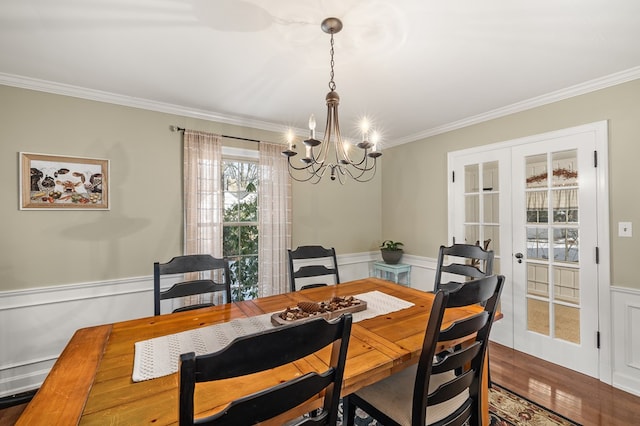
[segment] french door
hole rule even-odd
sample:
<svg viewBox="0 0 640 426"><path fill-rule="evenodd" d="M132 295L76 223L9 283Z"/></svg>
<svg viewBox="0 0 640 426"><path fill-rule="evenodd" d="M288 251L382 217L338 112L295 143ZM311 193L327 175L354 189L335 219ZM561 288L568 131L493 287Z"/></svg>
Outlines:
<svg viewBox="0 0 640 426"><path fill-rule="evenodd" d="M453 220L449 220L449 233L452 237L452 243L477 244L494 252L493 273L511 277L511 235L507 227L511 220L510 194L511 188L509 172L511 159L509 150L501 149L488 149L484 151L455 156L451 178L449 202L449 211L454 213ZM513 347L513 313L512 280L506 280L503 289L499 308L505 319L497 322L493 325L491 333L493 340L506 346Z"/></svg>
<svg viewBox="0 0 640 426"><path fill-rule="evenodd" d="M492 340L549 361L595 377L599 377L599 353L598 349L600 272L598 262L599 234L608 232L608 225L598 227L598 172L595 158L603 128L581 127L474 150L469 153L450 153L450 166L453 174L465 177L450 185L450 231L456 242L485 243L496 252L496 272L507 277L500 308L505 317L494 325Z"/></svg>

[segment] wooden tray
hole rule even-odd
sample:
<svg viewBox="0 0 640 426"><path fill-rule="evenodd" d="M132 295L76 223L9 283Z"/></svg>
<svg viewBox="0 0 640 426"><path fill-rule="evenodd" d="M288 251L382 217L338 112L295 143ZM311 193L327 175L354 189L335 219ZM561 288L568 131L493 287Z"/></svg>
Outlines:
<svg viewBox="0 0 640 426"><path fill-rule="evenodd" d="M320 317L324 318L328 320L336 318L342 314L348 312L350 313L359 312L367 309L367 302L359 299L354 299L359 301L359 304L340 309L337 309L333 311L316 314L306 317L294 320L285 320L279 316L283 311L272 314L271 319L272 324L277 326L282 325L292 324L303 321Z"/></svg>

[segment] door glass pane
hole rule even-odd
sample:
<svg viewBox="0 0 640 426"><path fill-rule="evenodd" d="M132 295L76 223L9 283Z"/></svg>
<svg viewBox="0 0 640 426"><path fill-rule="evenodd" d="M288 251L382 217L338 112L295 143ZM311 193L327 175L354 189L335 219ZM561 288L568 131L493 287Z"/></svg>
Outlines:
<svg viewBox="0 0 640 426"><path fill-rule="evenodd" d="M579 344L580 342L580 308L558 304L554 304L554 310L555 314L554 323L554 334L556 338Z"/></svg>
<svg viewBox="0 0 640 426"><path fill-rule="evenodd" d="M483 194L483 207L484 215L483 222L488 223L499 223L499 193L490 193L488 194Z"/></svg>
<svg viewBox="0 0 640 426"><path fill-rule="evenodd" d="M465 222L472 222L476 223L480 221L479 212L479 195L465 195Z"/></svg>
<svg viewBox="0 0 640 426"><path fill-rule="evenodd" d="M484 237L483 244L481 244L482 247L494 251L494 256L498 256L500 253L500 241L499 234L500 232L499 225L484 225L483 228L483 233Z"/></svg>
<svg viewBox="0 0 640 426"><path fill-rule="evenodd" d="M548 259L548 247L549 249L548 230L545 228L539 228L527 227L526 231L527 235L527 259Z"/></svg>
<svg viewBox="0 0 640 426"><path fill-rule="evenodd" d="M551 191L551 194L553 206L553 223L574 223L578 222L578 189L558 189Z"/></svg>
<svg viewBox="0 0 640 426"><path fill-rule="evenodd" d="M478 242L479 240L479 226L477 225L465 225L465 241L463 241L467 244L475 244L477 240Z"/></svg>
<svg viewBox="0 0 640 426"><path fill-rule="evenodd" d="M527 294L543 297L548 297L549 293L548 272L548 266L529 263L527 265Z"/></svg>
<svg viewBox="0 0 640 426"><path fill-rule="evenodd" d="M548 187L548 178L547 155L543 154L526 157L526 188Z"/></svg>
<svg viewBox="0 0 640 426"><path fill-rule="evenodd" d="M557 228L553 229L554 241L554 260L562 262L578 262L579 253L578 228Z"/></svg>
<svg viewBox="0 0 640 426"><path fill-rule="evenodd" d="M526 210L527 218L527 223L535 224L536 223L548 223L548 194L547 190L541 191L530 191L526 193L527 206Z"/></svg>
<svg viewBox="0 0 640 426"><path fill-rule="evenodd" d="M483 163L483 191L499 191L499 179L498 168L499 164L498 160L493 162Z"/></svg>
<svg viewBox="0 0 640 426"><path fill-rule="evenodd" d="M494 258L493 267L493 274L501 274L500 259L498 258Z"/></svg>
<svg viewBox="0 0 640 426"><path fill-rule="evenodd" d="M465 166L465 193L479 192L479 164L474 164Z"/></svg>
<svg viewBox="0 0 640 426"><path fill-rule="evenodd" d="M527 304L527 329L531 331L546 335L550 335L549 310L549 302L532 299L528 299Z"/></svg>
<svg viewBox="0 0 640 426"><path fill-rule="evenodd" d="M580 298L579 269L575 268L555 266L553 270L554 272L554 292L555 300L557 300L570 303L579 304Z"/></svg>
<svg viewBox="0 0 640 426"><path fill-rule="evenodd" d="M566 186L577 186L578 182L577 179L578 175L577 170L577 150L570 150L568 151L558 152L552 153L553 175L553 187Z"/></svg>

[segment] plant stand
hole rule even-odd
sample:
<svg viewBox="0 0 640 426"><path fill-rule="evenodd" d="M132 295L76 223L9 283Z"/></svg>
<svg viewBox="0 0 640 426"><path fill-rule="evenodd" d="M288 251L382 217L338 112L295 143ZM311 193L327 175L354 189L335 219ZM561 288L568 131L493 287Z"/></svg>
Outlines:
<svg viewBox="0 0 640 426"><path fill-rule="evenodd" d="M374 276L378 278L387 280L410 287L410 283L411 265L405 264L389 264L382 262L374 262L373 267Z"/></svg>

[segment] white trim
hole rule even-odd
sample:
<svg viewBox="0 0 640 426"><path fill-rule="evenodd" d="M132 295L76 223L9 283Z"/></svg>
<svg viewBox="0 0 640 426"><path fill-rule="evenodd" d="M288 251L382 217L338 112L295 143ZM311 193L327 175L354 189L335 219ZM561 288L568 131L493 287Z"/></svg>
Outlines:
<svg viewBox="0 0 640 426"><path fill-rule="evenodd" d="M491 144L474 147L458 151L449 152L447 158L449 176L453 169L455 157L478 154L492 150L506 149L530 143L582 133L595 132L595 143L598 154L598 167L596 171L596 189L598 221L597 226L597 235L600 254L599 258L598 273L599 286L598 290L599 306L600 347L599 366L599 379L611 385L614 366L612 359L613 350L612 335L611 286L610 261L609 215L608 164L608 122L605 120L591 123ZM449 212L453 212L453 186L448 179L448 204ZM451 217L449 217L448 229L449 235L453 235L453 226ZM635 70L640 72L640 66Z"/></svg>
<svg viewBox="0 0 640 426"><path fill-rule="evenodd" d="M0 73L0 84L85 99L165 113L270 131L278 133L284 133L287 127L283 125L204 110L128 96L76 86L5 73ZM385 148L389 148L448 132L545 105L562 100L592 92L640 78L640 66L612 74L519 102L409 135L384 143ZM305 135L305 129L293 129L297 135Z"/></svg>
<svg viewBox="0 0 640 426"><path fill-rule="evenodd" d="M222 149L222 153L223 157L236 158L252 160L259 160L259 151L257 150L239 148L226 146L223 145Z"/></svg>
<svg viewBox="0 0 640 426"><path fill-rule="evenodd" d="M4 73L0 73L0 84L21 88L90 100L125 106L164 113L199 119L276 132L284 133L286 126L248 118L228 115L215 112L155 101L71 85Z"/></svg>
<svg viewBox="0 0 640 426"><path fill-rule="evenodd" d="M404 144L466 127L531 109L592 92L620 84L635 80L640 78L640 66L575 85L543 95L509 105L433 128L385 143L386 148Z"/></svg>
<svg viewBox="0 0 640 426"><path fill-rule="evenodd" d="M609 209L610 201L609 196L608 143L608 121L601 121L593 124L593 130L596 134L595 139L598 161L596 172L597 226L597 233L600 262L598 266L599 297L599 304L600 358L599 368L600 380L608 384L612 384L612 371L615 367L612 358L613 345L612 340L611 282L610 261L610 222Z"/></svg>

